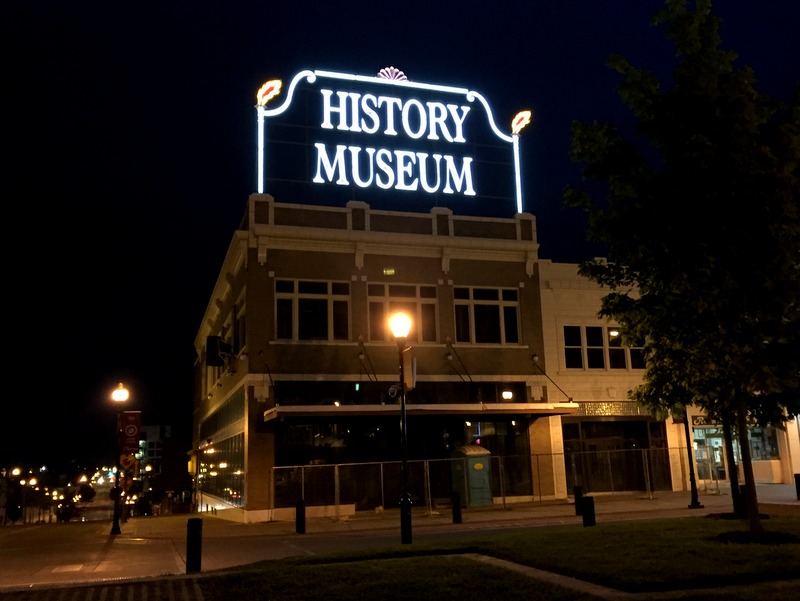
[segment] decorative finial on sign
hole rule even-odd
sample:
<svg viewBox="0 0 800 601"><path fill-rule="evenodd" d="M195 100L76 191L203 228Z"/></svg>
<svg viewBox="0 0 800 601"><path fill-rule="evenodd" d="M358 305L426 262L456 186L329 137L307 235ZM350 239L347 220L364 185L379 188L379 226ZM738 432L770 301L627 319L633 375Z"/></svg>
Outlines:
<svg viewBox="0 0 800 601"><path fill-rule="evenodd" d="M408 80L407 76L402 71L398 69L393 66L388 66L390 67L382 68L378 73L376 77L389 80Z"/></svg>
<svg viewBox="0 0 800 601"><path fill-rule="evenodd" d="M281 80L270 80L263 84L257 93L257 100L258 106L265 106L269 100L276 96L280 93L282 84Z"/></svg>
<svg viewBox="0 0 800 601"><path fill-rule="evenodd" d="M517 114L512 121L512 133L517 136L523 128L528 125L531 121L531 111L527 110L526 111L522 111Z"/></svg>

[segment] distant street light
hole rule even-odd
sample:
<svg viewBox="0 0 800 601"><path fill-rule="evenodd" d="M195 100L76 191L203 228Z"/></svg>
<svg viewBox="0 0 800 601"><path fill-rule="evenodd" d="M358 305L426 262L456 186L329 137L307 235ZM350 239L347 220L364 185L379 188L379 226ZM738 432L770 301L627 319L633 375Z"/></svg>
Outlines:
<svg viewBox="0 0 800 601"><path fill-rule="evenodd" d="M120 479L122 471L120 462L121 450L120 446L121 432L121 418L122 410L117 410L116 445L116 455L115 464L116 468L115 485L113 491L114 508L113 509L113 519L111 535L121 534L120 522L122 489L120 485ZM111 398L115 403L121 404L126 402L129 397L129 392L121 382L117 388L112 391Z"/></svg>
<svg viewBox="0 0 800 601"><path fill-rule="evenodd" d="M407 435L406 392L403 353L406 348L407 337L411 326L411 317L404 312L396 312L389 317L389 325L396 342L398 349L401 401L401 442L402 464L402 496L400 502L401 532L401 544L408 544L412 543L411 500L409 492L407 458L408 454Z"/></svg>

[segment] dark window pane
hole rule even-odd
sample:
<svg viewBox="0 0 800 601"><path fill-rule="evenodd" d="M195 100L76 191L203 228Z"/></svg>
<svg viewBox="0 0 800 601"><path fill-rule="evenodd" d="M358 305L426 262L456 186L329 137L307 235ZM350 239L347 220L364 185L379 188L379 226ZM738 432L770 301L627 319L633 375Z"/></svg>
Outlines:
<svg viewBox="0 0 800 601"><path fill-rule="evenodd" d="M580 348L565 348L565 364L567 368L583 368L582 354Z"/></svg>
<svg viewBox="0 0 800 601"><path fill-rule="evenodd" d="M518 291L515 289L503 289L502 292L502 299L505 301L518 301Z"/></svg>
<svg viewBox="0 0 800 601"><path fill-rule="evenodd" d="M572 347L579 347L582 345L581 330L580 326L564 326L564 332L565 346Z"/></svg>
<svg viewBox="0 0 800 601"><path fill-rule="evenodd" d="M631 348L630 351L631 361L631 365L632 369L645 369L645 364L644 353L642 349L636 348Z"/></svg>
<svg viewBox="0 0 800 601"><path fill-rule="evenodd" d="M601 348L588 348L587 351L587 360L588 368L593 369L601 369L605 367L604 356L604 350Z"/></svg>
<svg viewBox="0 0 800 601"><path fill-rule="evenodd" d="M382 284L369 284L368 287L368 296L385 296L385 286Z"/></svg>
<svg viewBox="0 0 800 601"><path fill-rule="evenodd" d="M518 335L518 330L517 307L503 307L505 343L510 344L514 344L519 342Z"/></svg>
<svg viewBox="0 0 800 601"><path fill-rule="evenodd" d="M327 300L323 299L298 299L298 340L328 340L328 329Z"/></svg>
<svg viewBox="0 0 800 601"><path fill-rule="evenodd" d="M469 288L460 287L456 287L453 291L453 298L458 299L466 300L470 298L469 292Z"/></svg>
<svg viewBox="0 0 800 601"><path fill-rule="evenodd" d="M276 280L275 287L276 285L276 292L283 293L294 293L294 282L290 280Z"/></svg>
<svg viewBox="0 0 800 601"><path fill-rule="evenodd" d="M609 351L609 360L611 369L627 369L627 364L625 350L624 348L610 348Z"/></svg>
<svg viewBox="0 0 800 601"><path fill-rule="evenodd" d="M386 317L384 313L384 307L383 303L373 303L369 303L369 316L370 330L369 334L370 340L386 340Z"/></svg>
<svg viewBox="0 0 800 601"><path fill-rule="evenodd" d="M455 305L455 318L456 340L458 342L470 342L471 336L469 313L469 306L465 305Z"/></svg>
<svg viewBox="0 0 800 601"><path fill-rule="evenodd" d="M349 320L348 301L333 301L333 336L335 340L345 340L349 339Z"/></svg>
<svg viewBox="0 0 800 601"><path fill-rule="evenodd" d="M389 285L389 297L410 298L416 298L416 287L408 285Z"/></svg>
<svg viewBox="0 0 800 601"><path fill-rule="evenodd" d="M420 298L437 298L437 290L435 286L420 286Z"/></svg>
<svg viewBox="0 0 800 601"><path fill-rule="evenodd" d="M287 340L292 338L292 325L293 321L292 310L292 299L277 299L276 304L277 308L276 323L276 338Z"/></svg>
<svg viewBox="0 0 800 601"><path fill-rule="evenodd" d="M586 329L587 347L602 347L603 345L602 328L595 326L587 326Z"/></svg>
<svg viewBox="0 0 800 601"><path fill-rule="evenodd" d="M499 290L494 289L475 288L473 291L473 299L476 300L495 300L495 301L499 299Z"/></svg>
<svg viewBox="0 0 800 601"><path fill-rule="evenodd" d="M428 342L435 342L437 338L436 317L436 305L429 303L421 304L421 314L422 322L420 330L422 340Z"/></svg>
<svg viewBox="0 0 800 601"><path fill-rule="evenodd" d="M308 294L327 295L328 291L328 286L327 282L320 282L300 281L298 284L299 293Z"/></svg>
<svg viewBox="0 0 800 601"><path fill-rule="evenodd" d="M474 305L475 327L475 342L480 343L501 343L499 306L495 305Z"/></svg>
<svg viewBox="0 0 800 601"><path fill-rule="evenodd" d="M343 282L333 282L332 285L332 293L336 295L349 295L349 283Z"/></svg>

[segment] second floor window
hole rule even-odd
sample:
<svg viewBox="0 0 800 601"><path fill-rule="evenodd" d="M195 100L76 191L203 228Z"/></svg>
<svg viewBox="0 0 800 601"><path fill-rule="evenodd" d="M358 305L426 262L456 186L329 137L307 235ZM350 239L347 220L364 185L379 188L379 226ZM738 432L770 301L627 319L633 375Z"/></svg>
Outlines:
<svg viewBox="0 0 800 601"><path fill-rule="evenodd" d="M391 314L396 311L404 311L411 317L412 321L411 329L408 336L409 340L419 342L437 342L437 287L432 285L376 284L368 284L370 340L376 341L391 340L392 336L387 323Z"/></svg>
<svg viewBox="0 0 800 601"><path fill-rule="evenodd" d="M350 336L349 313L350 287L348 282L307 281L303 280L286 280L278 279L276 283L276 339L288 340L317 341L342 340L349 340Z"/></svg>
<svg viewBox="0 0 800 601"><path fill-rule="evenodd" d="M465 343L517 344L519 340L519 322L518 316L519 306L517 289L508 289L468 287L454 287L456 342Z"/></svg>
<svg viewBox="0 0 800 601"><path fill-rule="evenodd" d="M623 345L619 327L564 325L563 330L565 367L572 369L604 369L613 370L644 369L644 362L643 349L639 347L628 347Z"/></svg>

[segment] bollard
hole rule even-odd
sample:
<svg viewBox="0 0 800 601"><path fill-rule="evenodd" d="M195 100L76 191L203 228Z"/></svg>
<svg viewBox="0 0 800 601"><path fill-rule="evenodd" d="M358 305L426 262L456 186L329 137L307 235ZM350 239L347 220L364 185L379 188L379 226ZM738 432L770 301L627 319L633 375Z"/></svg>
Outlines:
<svg viewBox="0 0 800 601"><path fill-rule="evenodd" d="M573 487L573 491L575 507L575 515L581 515L581 499L583 498L583 494L582 487L577 485Z"/></svg>
<svg viewBox="0 0 800 601"><path fill-rule="evenodd" d="M595 515L594 500L592 496L585 496L581 498L580 506L581 504L581 513L583 520L583 525L584 527L596 525Z"/></svg>
<svg viewBox="0 0 800 601"><path fill-rule="evenodd" d="M199 573L201 570L202 544L202 518L189 518L187 524L186 561L186 573Z"/></svg>
<svg viewBox="0 0 800 601"><path fill-rule="evenodd" d="M296 534L304 534L306 531L306 508L304 500L299 500L296 505Z"/></svg>
<svg viewBox="0 0 800 601"><path fill-rule="evenodd" d="M460 493L457 491L453 491L451 496L452 510L452 518L453 524L458 524L462 523L462 511L460 497Z"/></svg>
<svg viewBox="0 0 800 601"><path fill-rule="evenodd" d="M796 490L796 496L798 501L800 501L800 473L796 474L794 474L794 478Z"/></svg>
<svg viewBox="0 0 800 601"><path fill-rule="evenodd" d="M739 497L734 499L734 512L736 516L745 519L748 517L749 513L747 497L747 488L746 484L741 484L739 487Z"/></svg>

